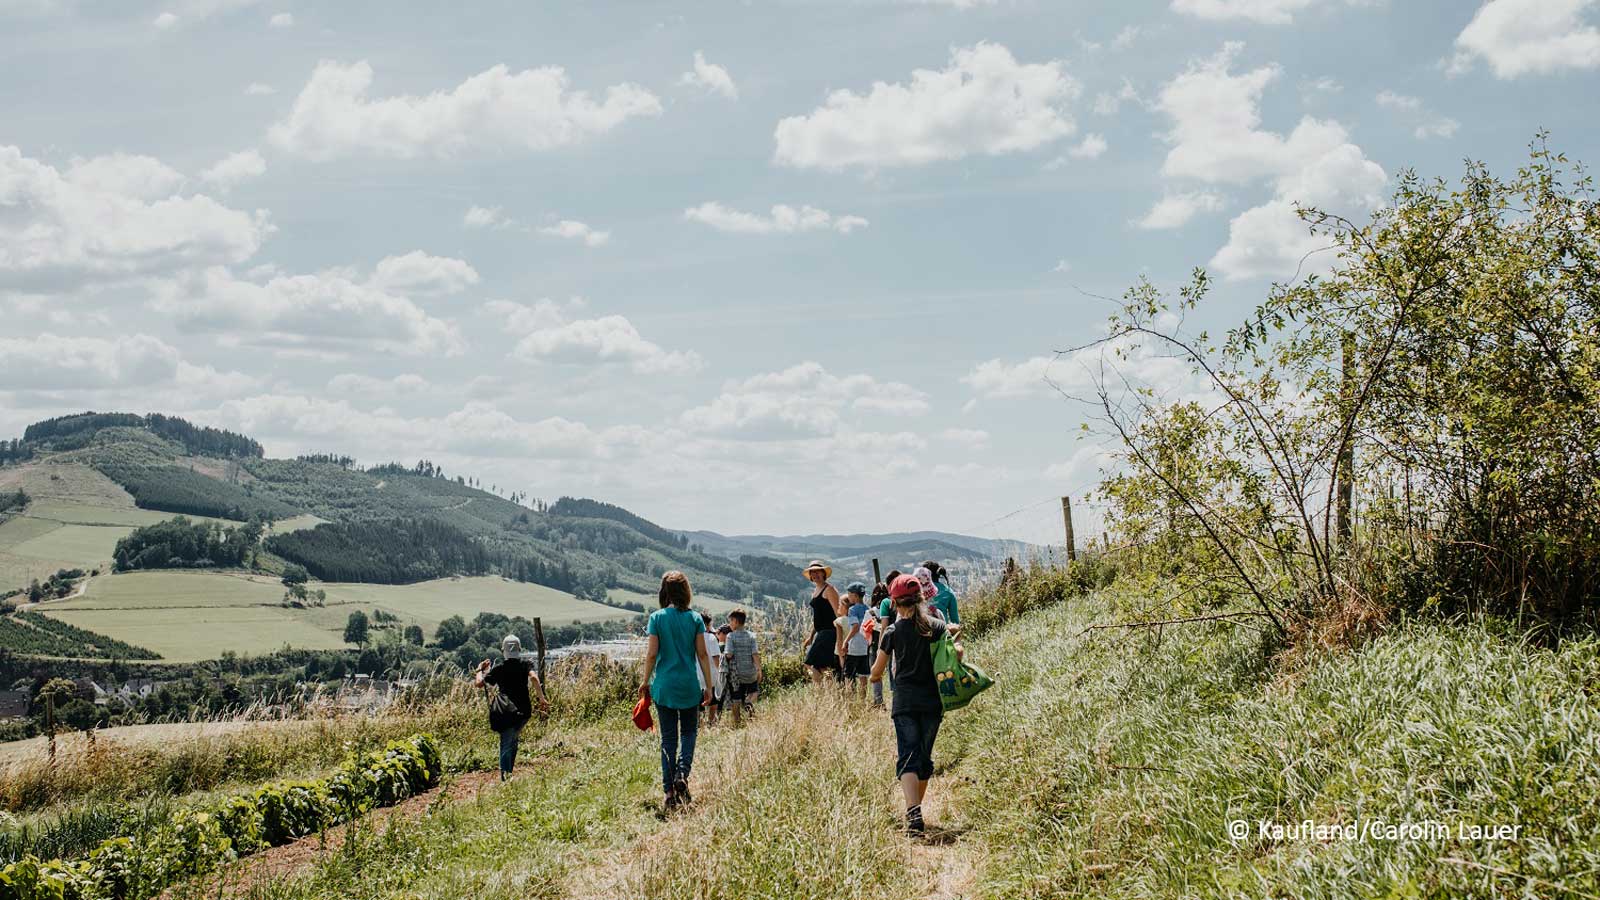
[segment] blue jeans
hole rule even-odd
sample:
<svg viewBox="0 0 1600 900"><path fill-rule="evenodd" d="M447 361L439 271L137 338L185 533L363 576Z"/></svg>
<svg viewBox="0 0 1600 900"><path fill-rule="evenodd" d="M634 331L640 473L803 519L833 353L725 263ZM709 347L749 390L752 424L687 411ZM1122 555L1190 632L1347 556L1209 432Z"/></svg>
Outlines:
<svg viewBox="0 0 1600 900"><path fill-rule="evenodd" d="M519 736L522 725L503 729L499 734L500 741L499 748L499 766L502 777L508 776L512 773L518 749Z"/></svg>
<svg viewBox="0 0 1600 900"><path fill-rule="evenodd" d="M664 706L658 703L656 708L661 741L661 763L664 792L670 793L676 780L688 780L691 771L697 735L698 708L676 709Z"/></svg>

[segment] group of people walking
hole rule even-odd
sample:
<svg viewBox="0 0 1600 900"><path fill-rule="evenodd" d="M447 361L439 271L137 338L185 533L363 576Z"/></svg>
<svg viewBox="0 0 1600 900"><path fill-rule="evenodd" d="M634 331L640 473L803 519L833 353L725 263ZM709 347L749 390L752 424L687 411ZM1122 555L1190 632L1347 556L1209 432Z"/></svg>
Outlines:
<svg viewBox="0 0 1600 900"><path fill-rule="evenodd" d="M954 638L960 634L959 605L942 566L929 560L908 574L893 572L869 591L861 581L848 584L842 597L831 583L832 568L818 559L803 570L815 588L810 602L813 624L803 646L805 665L813 684L825 690L840 690L866 703L869 684L873 708L884 708L884 678L890 682L893 697L888 708L896 735L896 773L906 805L906 828L912 836L925 833L921 806L934 769L932 752L944 712L930 650L947 634ZM749 614L741 608L729 612L726 623L713 630L710 616L692 609L693 592L685 574L672 570L662 576L658 609L647 618L645 659L639 693L642 703L653 703L660 736L663 806L668 812L692 801L689 783L702 713L710 724L726 713L737 723L753 712L763 671L757 640L747 628ZM486 659L474 674L477 686L496 685L522 716L513 727L499 728L501 777L510 777L521 726L531 716L535 694L541 709L548 708L543 687L531 666L521 659L519 640L508 635L502 648L504 660L492 667Z"/></svg>
<svg viewBox="0 0 1600 900"><path fill-rule="evenodd" d="M906 807L906 831L918 837L926 831L921 806L934 770L933 748L944 713L930 651L947 633L954 639L960 632L959 605L944 568L935 561L926 561L909 575L894 571L872 589L870 603L863 582L850 583L842 599L830 581L832 568L818 559L809 564L804 572L815 588L810 604L814 620L804 659L814 685L823 686L832 680L863 699L870 683L873 708L883 708L883 681L887 672L893 693L889 710L896 737L896 770Z"/></svg>

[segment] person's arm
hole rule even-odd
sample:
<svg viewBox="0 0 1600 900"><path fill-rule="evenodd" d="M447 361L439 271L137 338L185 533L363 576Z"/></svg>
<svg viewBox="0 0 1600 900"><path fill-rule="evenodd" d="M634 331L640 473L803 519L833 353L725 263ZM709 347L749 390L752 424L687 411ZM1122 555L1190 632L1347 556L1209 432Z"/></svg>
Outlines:
<svg viewBox="0 0 1600 900"><path fill-rule="evenodd" d="M755 680L760 681L762 674L762 670L761 659L759 651L752 651L752 657L755 673Z"/></svg>
<svg viewBox="0 0 1600 900"><path fill-rule="evenodd" d="M702 689L702 703L709 705L712 699L712 688L713 682L710 668L709 655L703 639L697 641L697 652L698 662L704 677L704 685Z"/></svg>
<svg viewBox="0 0 1600 900"><path fill-rule="evenodd" d="M548 711L549 707L549 702L544 690L542 682L535 671L530 667L528 675L530 685L538 699L538 701L541 711Z"/></svg>
<svg viewBox="0 0 1600 900"><path fill-rule="evenodd" d="M878 655L873 664L869 680L874 683L878 683L882 681L884 673L888 665L889 658L887 650L880 649Z"/></svg>
<svg viewBox="0 0 1600 900"><path fill-rule="evenodd" d="M818 633L814 624L811 632L803 642L802 647L802 652L807 651Z"/></svg>
<svg viewBox="0 0 1600 900"><path fill-rule="evenodd" d="M834 610L836 617L845 615L847 610L840 597L837 591L832 585L828 585L824 591L824 597L830 604Z"/></svg>
<svg viewBox="0 0 1600 900"><path fill-rule="evenodd" d="M488 659L482 660L474 673L474 687L479 688L484 686L486 677L491 665Z"/></svg>
<svg viewBox="0 0 1600 900"><path fill-rule="evenodd" d="M641 697L648 696L650 684L657 659L659 648L659 637L652 633L648 638L643 673L643 678L640 688Z"/></svg>
<svg viewBox="0 0 1600 900"><path fill-rule="evenodd" d="M856 636L862 629L862 622L852 621L850 629L848 633L845 637L845 643L848 644L848 641Z"/></svg>

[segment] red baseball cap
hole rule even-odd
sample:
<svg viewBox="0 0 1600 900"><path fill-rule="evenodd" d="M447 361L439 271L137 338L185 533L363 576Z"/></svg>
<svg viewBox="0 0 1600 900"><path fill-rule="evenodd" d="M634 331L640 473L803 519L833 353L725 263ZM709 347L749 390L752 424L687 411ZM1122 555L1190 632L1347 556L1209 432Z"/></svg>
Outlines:
<svg viewBox="0 0 1600 900"><path fill-rule="evenodd" d="M890 584L889 591L891 598L896 599L907 597L920 597L921 587L917 579L910 575L900 575Z"/></svg>

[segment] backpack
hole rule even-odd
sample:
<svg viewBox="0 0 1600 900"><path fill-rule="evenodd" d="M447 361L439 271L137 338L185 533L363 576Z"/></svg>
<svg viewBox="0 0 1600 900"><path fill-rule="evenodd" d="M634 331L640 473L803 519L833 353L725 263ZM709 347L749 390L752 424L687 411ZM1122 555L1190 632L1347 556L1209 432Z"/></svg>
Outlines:
<svg viewBox="0 0 1600 900"><path fill-rule="evenodd" d="M964 707L978 694L993 685L993 679L975 665L963 662L957 655L953 639L946 629L929 647L938 690L943 710L948 711Z"/></svg>

